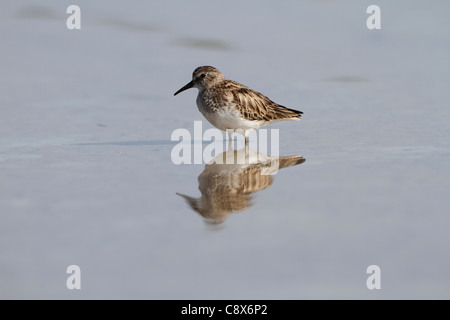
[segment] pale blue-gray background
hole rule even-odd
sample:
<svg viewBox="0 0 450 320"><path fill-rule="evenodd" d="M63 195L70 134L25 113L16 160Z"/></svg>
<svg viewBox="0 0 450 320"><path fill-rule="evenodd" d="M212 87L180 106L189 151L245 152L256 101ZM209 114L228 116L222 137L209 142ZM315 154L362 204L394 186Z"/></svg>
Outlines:
<svg viewBox="0 0 450 320"><path fill-rule="evenodd" d="M450 298L449 201L450 181L450 43L449 2L435 1L169 1L2 1L0 18L0 298L62 299L97 298L182 299L367 299ZM302 154L307 162L278 172L271 187L256 193L251 209L231 214L220 229L210 229L175 192L199 196L197 179L204 165L172 165L170 135L177 128L193 129L193 120L203 120L203 128L211 128L195 107L196 89L173 97L173 93L189 81L194 68L200 65L215 65L228 77L248 85L284 105L304 111L303 122L278 123L271 127L280 129L280 154ZM73 263L82 267L82 290L67 290L65 268ZM81 6L81 31L68 31L66 9L71 3ZM382 290L366 289L366 267L373 264L380 265ZM381 8L381 30L366 29L366 7L377 3Z"/></svg>

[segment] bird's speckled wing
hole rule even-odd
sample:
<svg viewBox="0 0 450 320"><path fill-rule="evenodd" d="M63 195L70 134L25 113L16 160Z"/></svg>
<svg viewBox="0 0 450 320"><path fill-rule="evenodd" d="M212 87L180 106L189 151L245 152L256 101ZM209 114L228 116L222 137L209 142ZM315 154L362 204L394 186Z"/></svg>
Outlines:
<svg viewBox="0 0 450 320"><path fill-rule="evenodd" d="M287 108L272 101L267 97L262 94L234 81L227 80L224 88L227 88L227 97L230 104L234 104L241 112L246 119L257 121L273 121L291 119L300 119L303 112Z"/></svg>

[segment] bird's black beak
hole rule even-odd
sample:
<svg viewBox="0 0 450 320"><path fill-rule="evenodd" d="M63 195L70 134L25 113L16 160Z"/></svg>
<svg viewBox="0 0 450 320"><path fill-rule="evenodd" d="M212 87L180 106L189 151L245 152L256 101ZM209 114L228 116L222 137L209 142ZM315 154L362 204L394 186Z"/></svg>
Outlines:
<svg viewBox="0 0 450 320"><path fill-rule="evenodd" d="M180 89L175 93L174 92L174 96L181 92L191 88L195 85L194 84L192 80L191 82L190 82Z"/></svg>

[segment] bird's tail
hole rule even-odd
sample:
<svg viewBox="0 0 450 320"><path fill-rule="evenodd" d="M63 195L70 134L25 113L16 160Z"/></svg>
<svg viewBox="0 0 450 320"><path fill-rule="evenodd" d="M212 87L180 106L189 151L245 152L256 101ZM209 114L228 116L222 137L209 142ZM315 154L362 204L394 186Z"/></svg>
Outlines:
<svg viewBox="0 0 450 320"><path fill-rule="evenodd" d="M279 105L278 106L275 110L274 109L276 115L275 119L277 120L275 121L286 120L300 120L303 113L304 112L292 109Z"/></svg>
<svg viewBox="0 0 450 320"><path fill-rule="evenodd" d="M295 119L296 121L296 119L300 120L303 113L302 111L294 110L296 109L284 108L289 112L287 112L289 116L290 119Z"/></svg>

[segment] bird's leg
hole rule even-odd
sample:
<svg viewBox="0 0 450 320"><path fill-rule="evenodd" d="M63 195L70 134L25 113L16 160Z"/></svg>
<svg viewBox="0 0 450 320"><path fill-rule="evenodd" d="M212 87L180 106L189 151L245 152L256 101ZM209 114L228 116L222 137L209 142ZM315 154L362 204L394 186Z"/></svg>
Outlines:
<svg viewBox="0 0 450 320"><path fill-rule="evenodd" d="M249 132L250 132L249 130L245 130L244 132L245 140L245 156L246 164L248 164L249 160Z"/></svg>
<svg viewBox="0 0 450 320"><path fill-rule="evenodd" d="M225 130L227 131L228 137L228 150L232 150L232 130L230 129Z"/></svg>

